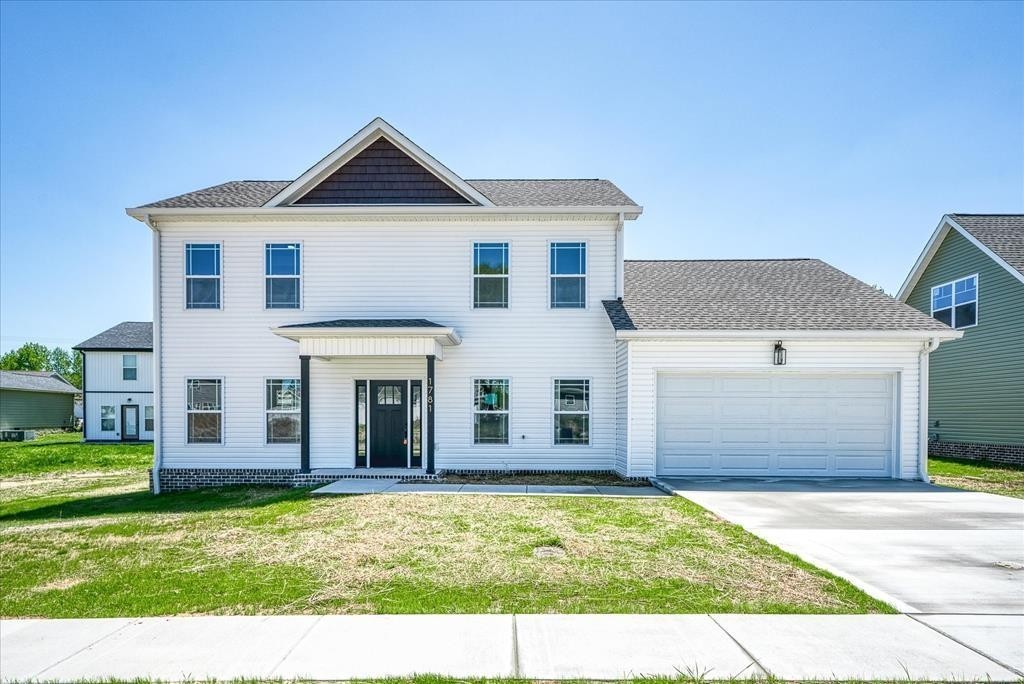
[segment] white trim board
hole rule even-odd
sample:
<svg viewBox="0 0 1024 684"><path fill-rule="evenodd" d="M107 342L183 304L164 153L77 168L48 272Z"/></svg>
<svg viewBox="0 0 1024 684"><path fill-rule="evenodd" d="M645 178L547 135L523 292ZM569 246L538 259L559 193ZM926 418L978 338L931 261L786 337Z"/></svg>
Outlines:
<svg viewBox="0 0 1024 684"><path fill-rule="evenodd" d="M909 297L910 293L916 286L921 276L947 235L950 230L955 230L992 260L1006 270L1019 281L1024 283L1024 275L1015 269L976 238L948 215L944 215L926 245L900 289L896 298L905 303Z"/></svg>

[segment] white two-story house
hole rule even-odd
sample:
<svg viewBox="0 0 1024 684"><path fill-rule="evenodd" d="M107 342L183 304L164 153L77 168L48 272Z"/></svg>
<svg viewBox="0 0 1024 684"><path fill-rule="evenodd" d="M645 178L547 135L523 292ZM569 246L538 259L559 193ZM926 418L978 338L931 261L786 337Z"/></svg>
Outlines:
<svg viewBox="0 0 1024 684"><path fill-rule="evenodd" d="M88 441L151 441L154 437L155 409L154 403L153 326L151 322L121 322L73 347L83 355L83 440Z"/></svg>
<svg viewBox="0 0 1024 684"><path fill-rule="evenodd" d="M465 180L384 121L376 119L293 181L235 181L127 210L152 229L154 269L155 439L154 487L158 490L236 482L295 483L348 475L399 475L448 471L615 471L627 477L724 473L920 477L921 385L929 349L958 333L818 261L700 262L624 262L624 234L643 209L606 180Z"/></svg>

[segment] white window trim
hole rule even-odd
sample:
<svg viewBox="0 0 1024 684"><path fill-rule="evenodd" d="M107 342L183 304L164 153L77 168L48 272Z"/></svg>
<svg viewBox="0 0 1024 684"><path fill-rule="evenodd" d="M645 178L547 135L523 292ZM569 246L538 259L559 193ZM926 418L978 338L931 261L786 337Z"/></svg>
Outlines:
<svg viewBox="0 0 1024 684"><path fill-rule="evenodd" d="M569 312L574 311L585 312L589 310L591 305L590 287L590 245L588 239L558 239L548 240L545 254L547 279L547 288L546 305L549 310L561 312ZM564 274L560 276L552 273L551 253L553 245L559 243L579 243L584 245L584 275L570 275ZM552 280L556 277L583 277L584 285L583 289L585 301L583 307L552 307Z"/></svg>
<svg viewBox="0 0 1024 684"><path fill-rule="evenodd" d="M470 240L469 245L470 258L469 263L469 307L473 312L488 311L508 311L512 306L512 281L513 241L506 238L489 239L481 238ZM479 244L503 244L507 245L508 274L504 276L496 275L484 275L478 276L475 272L475 257L476 253L475 246ZM507 302L505 307L475 307L475 283L477 277L488 278L499 278L503 277L507 279Z"/></svg>
<svg viewBox="0 0 1024 684"><path fill-rule="evenodd" d="M184 383L185 421L183 433L184 446L191 448L222 447L226 445L226 383L223 376L208 375L186 376ZM219 411L189 410L188 405L188 395L189 383L193 380L215 380L220 382L221 406ZM191 413L221 413L220 430L220 440L216 442L189 442L188 416Z"/></svg>
<svg viewBox="0 0 1024 684"><path fill-rule="evenodd" d="M470 379L470 432L471 444L473 448L493 448L506 449L511 447L513 442L512 420L513 392L512 388L513 382L511 377L489 376L477 376ZM479 411L476 407L476 381L504 380L507 384L507 408L503 411ZM476 414L501 414L502 412L507 416L507 441L503 443L477 443L475 432Z"/></svg>
<svg viewBox="0 0 1024 684"><path fill-rule="evenodd" d="M138 381L139 361L138 354L122 354L122 382L134 382ZM133 368L135 371L135 378L124 378L125 372L128 368ZM124 363L128 357L134 357L135 361L134 366L128 366Z"/></svg>
<svg viewBox="0 0 1024 684"><path fill-rule="evenodd" d="M593 448L593 416L594 404L593 381L592 377L584 375L561 375L551 377L549 387L550 414L552 420L549 434L551 445L556 448ZM587 382L588 400L588 411L564 411L558 410L555 398L555 381L568 381L571 380L582 380ZM569 443L559 443L555 438L556 416L560 414L588 414L588 440L587 444Z"/></svg>
<svg viewBox="0 0 1024 684"><path fill-rule="evenodd" d="M185 241L182 245L183 260L182 264L183 282L183 292L182 308L186 311L220 311L224 309L225 300L224 283L223 275L224 271L224 256L225 252L223 241L210 240L206 241ZM213 244L219 245L219 274L215 276L188 276L188 245ZM188 306L188 282L189 278L216 278L219 282L219 297L218 306L214 308L206 307L193 308Z"/></svg>
<svg viewBox="0 0 1024 684"><path fill-rule="evenodd" d="M930 310L933 318L936 311L943 311L946 307L936 310L934 307L934 300L935 290L947 286L951 286L951 321L953 325L949 326L956 330L963 330L975 327L980 323L980 280L979 273L973 273L947 282L941 283L930 288L929 295ZM956 315L955 310L957 306L955 297L956 297L955 283L971 278L975 278L975 323L971 325L956 327Z"/></svg>
<svg viewBox="0 0 1024 684"><path fill-rule="evenodd" d="M100 432L111 432L118 433L118 413L116 405L101 405L100 406L99 418L100 426ZM107 419L114 421L114 427L108 431L103 428L103 408L111 408L114 417Z"/></svg>
<svg viewBox="0 0 1024 684"><path fill-rule="evenodd" d="M262 260L263 258L264 273L262 285L263 289L262 293L263 307L265 311L302 311L304 308L304 280L305 266L304 262L305 254L304 241L300 240L290 240L278 241L268 240L263 242ZM267 265L266 261L267 255L267 247L272 244L297 244L299 247L299 272L298 276L289 275L287 276L276 276L267 274ZM266 286L266 281L271 278L297 278L298 278L299 298L298 307L274 307L272 308L267 306Z"/></svg>
<svg viewBox="0 0 1024 684"><path fill-rule="evenodd" d="M278 447L291 448L298 447L301 443L301 435L299 440L292 442L269 442L267 421L270 414L294 414L299 416L301 430L301 399L298 408L292 411L276 409L268 409L266 406L266 397L267 385L270 381L295 380L298 384L301 398L302 386L300 378L295 377L269 376L263 377L263 401L264 409L263 432L263 442L265 446L274 448Z"/></svg>

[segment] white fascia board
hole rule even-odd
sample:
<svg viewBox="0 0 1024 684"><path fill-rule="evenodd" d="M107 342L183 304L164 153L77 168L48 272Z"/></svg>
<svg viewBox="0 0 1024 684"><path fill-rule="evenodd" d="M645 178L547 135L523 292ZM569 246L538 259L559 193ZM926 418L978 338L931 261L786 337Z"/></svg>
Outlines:
<svg viewBox="0 0 1024 684"><path fill-rule="evenodd" d="M347 216L414 215L485 215L518 214L541 215L589 214L607 215L612 220L617 220L620 213L626 220L634 220L643 212L642 206L560 206L490 207L455 205L310 205L309 206L259 207L174 208L170 207L148 207L126 208L126 214L145 223L147 217L184 217L195 218L233 216L241 218L249 216L275 216L285 219L298 216L343 215Z"/></svg>
<svg viewBox="0 0 1024 684"><path fill-rule="evenodd" d="M461 338L455 329L451 327L394 328L390 327L362 327L358 328L350 327L314 327L304 328L282 327L273 327L270 331L279 336L296 341L311 338L337 338L341 337L356 338L360 337L375 338L383 337L398 338L408 337L415 338L422 338L427 337L435 339L445 346L453 346L461 344Z"/></svg>
<svg viewBox="0 0 1024 684"><path fill-rule="evenodd" d="M469 200L481 206L494 206L490 200L384 120L379 117L372 121L265 203L264 207L273 207L294 201L372 143L383 136Z"/></svg>
<svg viewBox="0 0 1024 684"><path fill-rule="evenodd" d="M898 300L905 302L917 284L924 271L948 234L950 230L955 230L983 253L1006 270L1018 280L1024 283L1024 274L1018 271L981 242L948 215L944 215L925 247L897 295Z"/></svg>
<svg viewBox="0 0 1024 684"><path fill-rule="evenodd" d="M636 331L626 330L616 332L616 338L625 340L642 339L650 340L665 339L675 340L688 338L703 339L847 339L869 340L874 339L932 339L949 340L958 339L963 336L963 331L951 330L807 330L659 330Z"/></svg>

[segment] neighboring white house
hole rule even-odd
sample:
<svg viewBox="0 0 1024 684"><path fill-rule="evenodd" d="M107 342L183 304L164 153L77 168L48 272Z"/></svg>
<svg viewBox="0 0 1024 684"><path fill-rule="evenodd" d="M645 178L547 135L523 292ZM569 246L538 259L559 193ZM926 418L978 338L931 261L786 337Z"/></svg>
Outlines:
<svg viewBox="0 0 1024 684"><path fill-rule="evenodd" d="M153 395L153 326L151 322L123 322L75 346L83 354L83 440L88 441L153 441L155 419Z"/></svg>
<svg viewBox="0 0 1024 684"><path fill-rule="evenodd" d="M293 181L233 181L126 211L152 228L155 283L154 346L158 367L154 484L165 489L243 481L291 483L358 472L370 474L470 470L613 470L627 477L729 473L922 477L920 385L930 347L958 333L820 262L624 262L624 229L643 209L607 180L464 180L378 118ZM774 365L775 346L780 339L789 355L786 365Z"/></svg>

